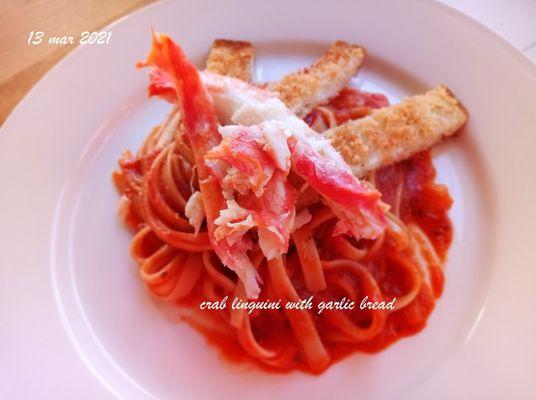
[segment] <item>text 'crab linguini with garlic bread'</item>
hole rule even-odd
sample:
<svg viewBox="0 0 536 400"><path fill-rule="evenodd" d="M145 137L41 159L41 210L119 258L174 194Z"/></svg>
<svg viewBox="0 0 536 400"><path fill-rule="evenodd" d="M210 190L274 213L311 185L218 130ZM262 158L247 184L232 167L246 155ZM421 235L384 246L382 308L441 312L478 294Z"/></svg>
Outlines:
<svg viewBox="0 0 536 400"><path fill-rule="evenodd" d="M136 154L125 151L113 176L121 195L119 216L135 232L131 248L132 256L140 264L140 275L156 298L175 304L185 320L202 333L229 360L252 363L270 372L299 370L316 374L353 352L377 352L402 337L421 331L444 287L443 267L453 234L448 212L452 202L446 187L436 183L430 148L465 125L468 112L444 85L390 106L385 96L349 88L349 81L360 69L366 56L364 48L339 41L311 66L270 84L249 83L255 55L251 43L215 40L204 72L189 62L181 48L166 35L154 34L151 53L139 66L150 68L149 93L175 105L167 119L150 133ZM243 309L200 309L201 302L234 299L251 302L280 301L283 305L311 298L314 304L350 300L359 305L365 298L372 302L393 302L393 309L377 308L327 309L320 313L298 308L258 309L250 313Z"/></svg>

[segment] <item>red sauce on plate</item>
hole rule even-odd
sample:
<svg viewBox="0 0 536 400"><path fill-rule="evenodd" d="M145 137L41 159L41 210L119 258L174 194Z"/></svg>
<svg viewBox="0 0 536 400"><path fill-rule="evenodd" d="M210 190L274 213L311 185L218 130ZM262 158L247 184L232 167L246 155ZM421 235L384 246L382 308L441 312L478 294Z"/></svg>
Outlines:
<svg viewBox="0 0 536 400"><path fill-rule="evenodd" d="M397 186L402 183L403 188L400 199L399 212L401 220L406 224L415 224L424 232L440 259L441 265L430 266L430 285L422 285L415 299L407 306L389 314L383 330L371 340L359 343L331 345L327 342L326 347L331 357L331 364L355 352L375 353L382 350L400 338L418 333L426 326L427 320L443 290L444 278L442 267L452 240L453 231L448 212L453 202L445 186L436 182L436 174L430 151L424 151L405 161L381 169L376 172L376 185L386 203L391 205L395 202ZM379 283L383 292L387 297L400 295L408 289L408 278L402 270L395 268L400 251L395 244L386 239L377 254L365 263ZM324 107L333 112L338 124L343 123L348 120L367 116L374 109L389 105L386 97L380 94L367 93L354 89L344 89ZM288 368L273 368L248 355L239 344L233 334L224 335L220 332L211 332L201 329L208 341L217 347L225 359L237 362L249 361L268 371L278 373L299 369L309 372L306 361L297 357L288 363ZM289 333L288 320L284 318L280 312L264 311L256 316L255 334L260 343L270 348L281 348L297 346L295 339ZM367 310L353 311L353 317L367 325ZM316 118L324 118L319 110L315 109L305 119L306 123L313 124ZM306 299L310 294L299 283L294 282L301 297ZM323 328L322 316L315 315L315 321L320 332ZM299 275L289 266L289 275ZM350 276L350 284L357 284ZM261 276L267 272L261 269Z"/></svg>
<svg viewBox="0 0 536 400"><path fill-rule="evenodd" d="M420 228L435 251L439 263L429 265L429 284L422 284L412 301L404 307L389 313L382 330L370 340L359 342L328 341L324 344L330 356L330 365L347 356L356 352L372 353L380 351L400 338L418 333L426 326L427 320L443 290L444 278L442 266L446 258L453 234L448 212L453 202L446 187L436 182L436 173L430 152L426 150L405 161L378 170L375 174L375 183L382 196L383 201L397 209L400 220L407 225L412 224ZM288 357L276 369L249 355L239 343L236 335L226 323L221 323L222 311L199 310L199 304L206 300L201 294L202 290L198 288L187 298L180 301L179 307L193 311L185 319L205 336L210 344L214 345L225 359L241 364L254 364L267 371L278 373L299 369L311 373L289 326L289 321L281 311L264 310L255 314L253 332L259 344L271 349L282 349L282 357ZM385 299L402 296L410 290L414 281L403 267L408 259L408 250L387 234L374 254L361 262L376 281ZM366 116L374 109L389 105L384 95L367 93L352 89L344 89L324 107L334 114L337 125L349 119ZM289 253L287 257L287 272L301 299L313 295L306 290L298 263L291 261L295 255ZM349 313L353 321L364 328L371 323L370 311L357 307ZM328 289L314 294L314 302L340 298L344 295L328 285ZM322 338L331 328L325 316L312 312L316 327ZM335 278L356 288L358 294L362 293L360 283L356 276L342 273ZM319 118L325 118L325 113L316 108L304 120L312 125ZM137 205L133 202L125 205L128 224L137 224L131 217ZM260 275L268 282L265 262L259 269ZM118 187L124 186L123 178L117 174L114 178ZM372 246L372 241L360 240L355 246ZM337 254L320 254L328 259L336 258ZM228 274L232 279L237 279L232 272L225 269L222 273ZM271 288L266 288L261 294L261 300ZM146 248L148 254L155 250ZM140 167L133 164L131 168L135 169ZM152 247L150 239L146 246Z"/></svg>

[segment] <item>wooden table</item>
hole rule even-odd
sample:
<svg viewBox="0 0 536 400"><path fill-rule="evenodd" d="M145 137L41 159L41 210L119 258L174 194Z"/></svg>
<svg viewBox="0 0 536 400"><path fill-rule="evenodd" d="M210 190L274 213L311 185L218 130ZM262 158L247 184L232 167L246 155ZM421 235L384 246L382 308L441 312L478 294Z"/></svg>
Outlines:
<svg viewBox="0 0 536 400"><path fill-rule="evenodd" d="M117 19L155 0L63 0L32 0L28 1L2 0L0 19L1 32L0 37L0 126L15 106L41 77L54 65L67 54L77 46L74 44L61 46L48 44L44 41L38 45L28 45L28 34L33 31L43 31L48 36L73 36L78 37L82 31L97 31Z"/></svg>
<svg viewBox="0 0 536 400"><path fill-rule="evenodd" d="M124 15L156 0L2 0L0 14L0 126L11 111L38 80L54 65L75 47L75 45L56 46L43 43L36 46L28 45L28 34L32 31L44 31L50 36L78 35L82 32L98 30ZM536 63L536 0L491 0L484 2L469 2L462 0L439 0L478 20L499 33L527 54Z"/></svg>

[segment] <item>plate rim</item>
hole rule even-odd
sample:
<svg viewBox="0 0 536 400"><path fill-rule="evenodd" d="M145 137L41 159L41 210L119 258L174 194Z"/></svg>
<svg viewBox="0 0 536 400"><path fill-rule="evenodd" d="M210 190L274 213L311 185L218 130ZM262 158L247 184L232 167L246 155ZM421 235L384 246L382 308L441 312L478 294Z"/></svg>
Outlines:
<svg viewBox="0 0 536 400"><path fill-rule="evenodd" d="M501 46L506 49L514 57L534 76L536 72L536 64L530 60L527 56L514 46L507 40L491 29L470 17L455 9L436 0L434 0L428 5L432 5L450 13L455 14L458 19L461 18L466 24L473 25L477 25L479 29L484 31L488 37L490 34L495 42L500 42ZM64 64L69 62L72 58L77 57L81 50L82 46L78 46L51 69L40 79L16 106L9 115L0 129L0 136L6 135L8 128L14 129L10 126L16 123L17 119L29 102L34 101L35 94L46 82L50 77L53 71L57 71L64 68ZM103 29L109 29L122 23L133 17L147 12L147 9L160 7L165 4L173 2L171 0L163 0L163 1L152 3L137 10L113 22Z"/></svg>

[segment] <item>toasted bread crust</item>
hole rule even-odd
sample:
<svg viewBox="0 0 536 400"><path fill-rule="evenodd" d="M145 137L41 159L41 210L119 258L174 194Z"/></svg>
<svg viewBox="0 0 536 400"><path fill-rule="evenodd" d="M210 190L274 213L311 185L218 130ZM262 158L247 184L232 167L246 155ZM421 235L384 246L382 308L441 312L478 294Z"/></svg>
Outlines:
<svg viewBox="0 0 536 400"><path fill-rule="evenodd" d="M220 39L216 39L213 43L206 65L206 70L210 72L228 76L249 82L251 79L251 73L254 60L254 48L250 42Z"/></svg>
<svg viewBox="0 0 536 400"><path fill-rule="evenodd" d="M401 103L375 111L369 116L362 119L354 120L326 131L326 135L345 160L351 167L355 175L362 177L368 172L377 168L406 159L419 152L427 149L445 137L452 135L464 125L469 117L465 108L446 86L441 85L425 93L405 98Z"/></svg>
<svg viewBox="0 0 536 400"><path fill-rule="evenodd" d="M351 77L356 74L363 63L365 56L365 50L358 46L349 44L343 41L334 42L326 53L312 65L297 72L287 75L280 81L270 86L270 90L277 92L289 109L299 116L303 117L317 105L338 94L340 90L346 87Z"/></svg>

